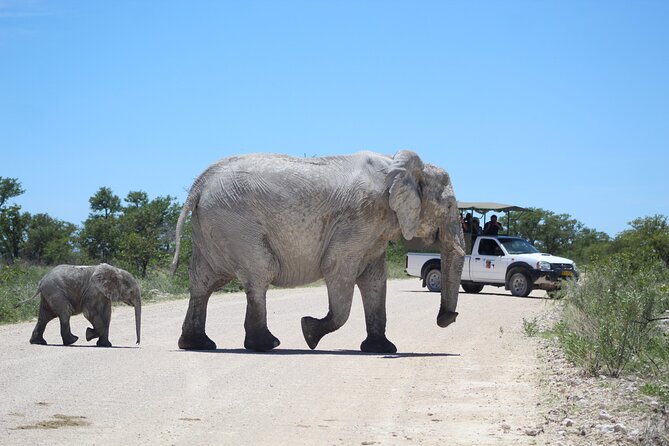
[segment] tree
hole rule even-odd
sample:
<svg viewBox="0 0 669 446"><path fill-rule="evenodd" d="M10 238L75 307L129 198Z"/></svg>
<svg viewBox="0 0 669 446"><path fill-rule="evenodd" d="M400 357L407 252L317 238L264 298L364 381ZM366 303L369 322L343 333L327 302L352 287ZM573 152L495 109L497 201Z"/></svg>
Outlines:
<svg viewBox="0 0 669 446"><path fill-rule="evenodd" d="M91 212L88 219L84 222L80 237L80 243L85 252L91 260L108 263L112 260L119 250L119 238L120 234L119 221L119 213L122 209L120 198L112 193L111 188L101 187L89 200L91 208Z"/></svg>
<svg viewBox="0 0 669 446"><path fill-rule="evenodd" d="M669 225L667 221L667 217L663 215L655 215L636 219L628 224L632 227L620 233L616 238L614 242L615 251L626 251L647 253L660 259L669 267Z"/></svg>
<svg viewBox="0 0 669 446"><path fill-rule="evenodd" d="M179 213L179 208L171 196L159 197L149 201L147 193L140 191L134 191L129 193L125 200L127 204L120 219L121 234L119 244L119 258L128 268L145 278L150 265L161 262L171 253L172 236L171 235Z"/></svg>
<svg viewBox="0 0 669 446"><path fill-rule="evenodd" d="M20 212L20 206L8 204L9 199L19 196L25 192L17 178L6 178L0 177L0 259L4 259L5 262L12 263L19 257L21 246L25 238L25 232L30 214Z"/></svg>
<svg viewBox="0 0 669 446"><path fill-rule="evenodd" d="M6 178L0 177L0 209L4 209L6 204L9 199L23 194L25 191L21 186L20 182L15 178Z"/></svg>
<svg viewBox="0 0 669 446"><path fill-rule="evenodd" d="M584 226L577 234L570 248L563 254L569 258L574 259L578 262L584 262L589 263L595 260L605 258L611 254L612 250L612 242L611 238L608 234L585 227Z"/></svg>
<svg viewBox="0 0 669 446"><path fill-rule="evenodd" d="M49 265L54 264L72 262L76 256L74 250L74 237L77 227L70 223L55 219L46 214L41 213L33 216L29 219L27 230L27 238L22 250L22 256L33 263Z"/></svg>
<svg viewBox="0 0 669 446"><path fill-rule="evenodd" d="M91 216L98 217L102 217L106 219L112 218L118 214L122 210L121 201L119 197L113 194L112 190L107 187L101 187L96 193L96 194L89 199L90 206L92 211Z"/></svg>
<svg viewBox="0 0 669 446"><path fill-rule="evenodd" d="M542 233L542 237L541 244L543 248L542 251L554 254L562 254L570 249L579 232L583 230L584 226L579 222L567 214L555 214L547 210L543 220Z"/></svg>
<svg viewBox="0 0 669 446"><path fill-rule="evenodd" d="M541 231L540 224L543 219L546 212L542 209L538 208L530 208L525 211L514 213L514 219L510 224L509 233L524 238L534 245L541 236Z"/></svg>
<svg viewBox="0 0 669 446"><path fill-rule="evenodd" d="M579 262L592 260L597 257L605 256L611 250L611 239L607 234L586 227L580 222L567 214L558 214L539 208L530 208L525 211L512 214L515 218L511 225L510 233L525 238L542 251L571 258Z"/></svg>

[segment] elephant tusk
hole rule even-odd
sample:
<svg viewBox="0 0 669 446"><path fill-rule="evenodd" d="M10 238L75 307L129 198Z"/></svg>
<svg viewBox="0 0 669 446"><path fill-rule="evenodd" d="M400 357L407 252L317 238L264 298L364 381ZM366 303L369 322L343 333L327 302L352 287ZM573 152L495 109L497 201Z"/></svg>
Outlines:
<svg viewBox="0 0 669 446"><path fill-rule="evenodd" d="M454 241L451 242L452 250L455 251L459 256L463 256L464 257L466 255L464 250Z"/></svg>

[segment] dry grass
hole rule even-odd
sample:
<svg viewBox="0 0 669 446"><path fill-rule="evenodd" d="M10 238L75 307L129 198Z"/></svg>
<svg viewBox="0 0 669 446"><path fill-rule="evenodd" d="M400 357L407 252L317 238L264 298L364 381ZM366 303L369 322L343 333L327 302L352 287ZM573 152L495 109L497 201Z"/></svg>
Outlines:
<svg viewBox="0 0 669 446"><path fill-rule="evenodd" d="M77 427L88 426L92 423L86 421L86 417L82 416L71 416L60 414L54 414L51 420L41 421L31 425L25 425L19 426L15 429L21 430L40 429L57 429L65 427Z"/></svg>

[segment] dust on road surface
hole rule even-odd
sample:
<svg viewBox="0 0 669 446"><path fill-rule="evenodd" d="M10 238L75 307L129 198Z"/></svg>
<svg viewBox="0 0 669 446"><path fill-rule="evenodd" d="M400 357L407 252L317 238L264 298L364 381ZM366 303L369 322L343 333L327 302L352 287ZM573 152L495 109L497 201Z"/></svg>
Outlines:
<svg viewBox="0 0 669 446"><path fill-rule="evenodd" d="M271 444L348 445L352 444L499 445L544 444L540 437L530 437L526 432L544 421L540 413L539 364L534 343L523 335L523 319L530 320L545 309L544 292L534 292L534 298L516 298L499 288L487 287L479 294L460 294L458 321L444 330L435 325L440 296L421 288L419 280L389 281L387 337L399 347L397 355L363 354L358 349L365 336L363 309L357 289L350 318L343 328L325 337L313 352L303 340L300 325L301 316L322 317L328 311L325 287L273 290L268 293L268 324L282 344L273 352L255 353L243 350L245 299L243 293L214 295L209 302L207 332L219 347L213 352L182 351L176 347L188 301L182 300L143 306L142 345L136 348L132 307L114 307L109 337L114 348L98 348L84 340L87 321L80 315L72 318L72 332L81 338L73 347L62 347L57 320L51 321L45 333L48 347L28 344L34 323L0 326L0 445L145 444L204 445Z"/></svg>

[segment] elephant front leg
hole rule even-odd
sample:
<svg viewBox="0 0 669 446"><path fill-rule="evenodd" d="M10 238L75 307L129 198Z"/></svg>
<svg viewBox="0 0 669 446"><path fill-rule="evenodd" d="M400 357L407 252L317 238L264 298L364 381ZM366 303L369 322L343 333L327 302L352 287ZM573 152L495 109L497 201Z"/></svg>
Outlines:
<svg viewBox="0 0 669 446"><path fill-rule="evenodd" d="M322 319L318 319L311 317L303 317L301 323L303 334L306 342L311 349L315 349L323 336L340 328L348 319L350 312L354 290L354 281L349 277L332 275L334 276L326 276L326 282L328 294L329 310L326 316Z"/></svg>
<svg viewBox="0 0 669 446"><path fill-rule="evenodd" d="M92 324L94 328L87 328L86 333L86 337L87 341L98 338L96 345L102 347L111 347L112 345L109 339L109 329L111 317L111 302L105 301L89 315L87 317Z"/></svg>
<svg viewBox="0 0 669 446"><path fill-rule="evenodd" d="M269 331L267 324L266 297L266 288L257 291L249 287L247 293L247 305L245 321L244 325L246 334L244 344L245 349L257 351L268 351L280 345L280 341Z"/></svg>
<svg viewBox="0 0 669 446"><path fill-rule="evenodd" d="M357 284L361 292L365 315L367 333L367 337L362 343L360 348L362 352L385 353L395 353L397 350L396 346L386 338L385 332L386 326L386 298L387 278L385 258L385 255L369 265L358 279Z"/></svg>

